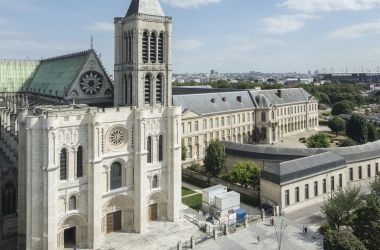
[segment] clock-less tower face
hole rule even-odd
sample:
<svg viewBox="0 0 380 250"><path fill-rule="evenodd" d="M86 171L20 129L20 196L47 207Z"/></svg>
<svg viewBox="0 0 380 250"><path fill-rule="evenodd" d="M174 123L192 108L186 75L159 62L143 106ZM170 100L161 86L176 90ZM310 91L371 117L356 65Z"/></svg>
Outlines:
<svg viewBox="0 0 380 250"><path fill-rule="evenodd" d="M83 93L87 95L92 96L98 94L102 89L104 85L104 81L103 76L99 73L95 71L86 71L80 78L80 87Z"/></svg>

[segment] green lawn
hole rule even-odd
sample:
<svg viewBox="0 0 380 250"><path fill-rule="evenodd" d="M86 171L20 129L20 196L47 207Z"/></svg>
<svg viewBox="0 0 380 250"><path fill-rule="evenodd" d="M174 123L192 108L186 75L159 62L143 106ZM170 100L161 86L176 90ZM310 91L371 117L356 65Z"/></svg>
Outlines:
<svg viewBox="0 0 380 250"><path fill-rule="evenodd" d="M202 206L202 195L200 194L196 194L189 196L182 199L182 202L186 205L187 205L192 208L196 210L199 210Z"/></svg>
<svg viewBox="0 0 380 250"><path fill-rule="evenodd" d="M192 190L185 187L182 187L182 196L186 196L191 194L195 194L196 192Z"/></svg>

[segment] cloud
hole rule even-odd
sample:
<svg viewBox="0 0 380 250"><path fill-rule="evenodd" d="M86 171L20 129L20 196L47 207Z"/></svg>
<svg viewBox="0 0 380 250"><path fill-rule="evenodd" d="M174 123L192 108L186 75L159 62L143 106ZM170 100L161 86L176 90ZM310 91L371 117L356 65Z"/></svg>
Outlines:
<svg viewBox="0 0 380 250"><path fill-rule="evenodd" d="M363 37L363 36L376 35L380 34L380 20L378 20L378 21L360 24L346 27L338 29L334 31L329 34L330 37L336 39L351 39Z"/></svg>
<svg viewBox="0 0 380 250"><path fill-rule="evenodd" d="M307 12L322 12L343 11L356 11L369 10L374 8L380 5L380 0L284 0L280 5L292 10Z"/></svg>
<svg viewBox="0 0 380 250"><path fill-rule="evenodd" d="M265 25L264 30L265 31L269 33L282 34L284 34L292 32L299 30L304 27L307 20L314 19L318 17L313 15L297 14L299 15L282 15L263 19L262 21Z"/></svg>
<svg viewBox="0 0 380 250"><path fill-rule="evenodd" d="M178 40L174 41L174 45L175 49L184 50L193 50L198 48L202 46L203 44L203 42L199 40L195 40L189 39L188 40L184 39L185 40Z"/></svg>
<svg viewBox="0 0 380 250"><path fill-rule="evenodd" d="M222 0L163 0L163 2L167 3L175 7L188 8L190 8L199 7L203 5L207 5L215 3L218 3Z"/></svg>
<svg viewBox="0 0 380 250"><path fill-rule="evenodd" d="M102 32L114 32L114 25L113 23L103 22L94 22L89 28L89 30L97 31Z"/></svg>

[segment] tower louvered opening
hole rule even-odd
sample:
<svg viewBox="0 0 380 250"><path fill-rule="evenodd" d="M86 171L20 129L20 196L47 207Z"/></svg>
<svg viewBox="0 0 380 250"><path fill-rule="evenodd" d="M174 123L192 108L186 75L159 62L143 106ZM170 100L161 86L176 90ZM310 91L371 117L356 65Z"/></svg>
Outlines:
<svg viewBox="0 0 380 250"><path fill-rule="evenodd" d="M156 102L158 103L162 103L162 84L163 80L162 75L158 75L157 77L156 84Z"/></svg>
<svg viewBox="0 0 380 250"><path fill-rule="evenodd" d="M152 63L156 63L157 59L156 57L158 56L156 56L157 50L157 37L155 33L152 33L150 39L150 60Z"/></svg>
<svg viewBox="0 0 380 250"><path fill-rule="evenodd" d="M145 77L145 81L144 96L145 102L146 104L150 104L151 96L151 77L152 76L148 75Z"/></svg>
<svg viewBox="0 0 380 250"><path fill-rule="evenodd" d="M142 46L142 57L143 63L148 63L148 34L149 33L145 32L143 33Z"/></svg>
<svg viewBox="0 0 380 250"><path fill-rule="evenodd" d="M159 63L163 63L164 59L163 60L164 56L164 37L163 33L160 33L158 40L158 59Z"/></svg>

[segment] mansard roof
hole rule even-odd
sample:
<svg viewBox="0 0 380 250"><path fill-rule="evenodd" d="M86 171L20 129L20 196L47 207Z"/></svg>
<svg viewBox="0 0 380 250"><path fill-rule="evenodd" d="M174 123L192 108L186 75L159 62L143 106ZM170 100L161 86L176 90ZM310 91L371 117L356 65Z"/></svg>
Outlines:
<svg viewBox="0 0 380 250"><path fill-rule="evenodd" d="M262 173L262 178L278 184L283 184L298 179L306 177L324 173L324 172L344 168L346 162L344 158L338 155L329 152L318 154L285 162L269 164L269 166L264 166Z"/></svg>
<svg viewBox="0 0 380 250"><path fill-rule="evenodd" d="M276 147L265 145L253 145L241 144L233 142L224 142L226 153L231 155L260 160L273 163L263 165L262 178L278 184L282 184L297 179L315 174L322 173L327 170L331 170L338 169L346 164L364 161L378 158L380 154L380 140L374 142L356 146L337 148L323 148L319 149L309 148L292 148Z"/></svg>
<svg viewBox="0 0 380 250"><path fill-rule="evenodd" d="M251 90L250 92L254 101L256 106L264 108L269 107L274 105L279 106L293 104L304 103L308 102L312 99L312 95L310 94L302 88L289 88L285 89L281 89L277 90L278 89L260 90Z"/></svg>
<svg viewBox="0 0 380 250"><path fill-rule="evenodd" d="M232 112L242 110L253 109L254 105L248 91L235 91L231 92L211 93L200 94L178 95L173 95L173 104L176 106L181 106L183 112L187 110L191 110L196 113L202 115L208 115L221 113Z"/></svg>
<svg viewBox="0 0 380 250"><path fill-rule="evenodd" d="M26 86L29 84L33 77L39 64L39 61L19 60L0 60L0 92L17 92L25 90Z"/></svg>
<svg viewBox="0 0 380 250"><path fill-rule="evenodd" d="M126 16L130 16L140 14L152 15L157 16L165 16L164 12L158 0L132 0L132 1L128 10Z"/></svg>

